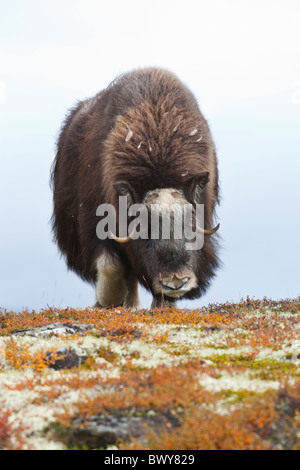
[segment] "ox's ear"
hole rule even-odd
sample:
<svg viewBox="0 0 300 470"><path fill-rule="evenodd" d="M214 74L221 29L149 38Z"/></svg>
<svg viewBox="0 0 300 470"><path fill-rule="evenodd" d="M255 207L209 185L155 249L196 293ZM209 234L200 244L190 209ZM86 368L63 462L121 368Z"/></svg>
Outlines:
<svg viewBox="0 0 300 470"><path fill-rule="evenodd" d="M189 199L194 202L200 202L200 199L205 187L209 180L209 172L203 172L191 178L190 179L187 184L187 193L188 199Z"/></svg>
<svg viewBox="0 0 300 470"><path fill-rule="evenodd" d="M128 207L132 205L136 199L135 195L135 191L129 183L125 181L118 181L113 184L113 185L119 197L120 196L126 196L127 198L127 203Z"/></svg>

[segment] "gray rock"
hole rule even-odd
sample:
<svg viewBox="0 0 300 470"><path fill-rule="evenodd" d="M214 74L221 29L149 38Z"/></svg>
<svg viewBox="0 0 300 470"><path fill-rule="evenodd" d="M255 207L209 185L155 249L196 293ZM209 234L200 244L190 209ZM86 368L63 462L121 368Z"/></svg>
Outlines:
<svg viewBox="0 0 300 470"><path fill-rule="evenodd" d="M128 416L113 414L109 414L93 415L88 421L78 418L73 421L72 426L68 431L67 444L71 446L75 446L79 448L86 447L95 449L100 448L105 448L109 445L117 444L119 440L130 441L131 438L139 438L147 433L151 428L155 433L159 433L162 429L167 430L166 421L171 422L172 428L179 425L179 419L168 413L168 416L158 415L154 412L149 416L148 414L144 416Z"/></svg>
<svg viewBox="0 0 300 470"><path fill-rule="evenodd" d="M137 437L143 435L145 432L145 424L150 424L149 419L140 417L121 417L109 415L108 416L103 415L99 416L93 416L90 420L88 424L82 427L82 419L76 419L73 423L70 437L70 441L71 446L75 446L80 448L86 446L90 448L104 448L108 445L115 444L121 439L122 440L129 441L131 437Z"/></svg>
<svg viewBox="0 0 300 470"><path fill-rule="evenodd" d="M64 347L59 349L53 353L47 353L47 357L50 362L49 367L56 370L68 369L74 367L79 367L87 358L87 354L82 348L70 349ZM54 356L56 358L53 360Z"/></svg>
<svg viewBox="0 0 300 470"><path fill-rule="evenodd" d="M64 323L53 323L41 326L33 328L14 331L12 334L18 336L24 336L26 335L34 337L43 337L57 334L61 335L68 334L72 334L84 332L90 329L95 325L91 324L86 324Z"/></svg>

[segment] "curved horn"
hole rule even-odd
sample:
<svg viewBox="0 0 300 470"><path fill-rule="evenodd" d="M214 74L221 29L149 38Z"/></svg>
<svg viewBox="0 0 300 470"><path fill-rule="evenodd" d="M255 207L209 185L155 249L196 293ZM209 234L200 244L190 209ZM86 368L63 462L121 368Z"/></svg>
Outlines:
<svg viewBox="0 0 300 470"><path fill-rule="evenodd" d="M120 238L122 237L118 237L115 235L110 231L109 233L109 237L119 243L121 243L121 244L130 242L133 238L132 237L134 233L134 231L133 231L126 237Z"/></svg>
<svg viewBox="0 0 300 470"><path fill-rule="evenodd" d="M203 234L205 235L209 235L209 236L213 234L219 229L220 225L219 223L215 228L209 230L205 229L202 228L197 225L197 227L196 227L198 232Z"/></svg>

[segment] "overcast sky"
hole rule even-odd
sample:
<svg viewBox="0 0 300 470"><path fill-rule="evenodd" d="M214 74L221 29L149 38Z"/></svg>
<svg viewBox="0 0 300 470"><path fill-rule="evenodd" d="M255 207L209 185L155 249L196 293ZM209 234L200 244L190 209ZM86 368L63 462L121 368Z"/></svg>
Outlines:
<svg viewBox="0 0 300 470"><path fill-rule="evenodd" d="M48 305L77 307L91 305L94 301L94 289L68 271L52 240L49 221L52 209L52 198L49 182L50 167L55 154L55 142L65 113L77 100L91 96L108 85L117 75L136 67L154 65L170 69L191 88L210 126L218 151L222 200L218 212L222 242L221 258L223 265L207 294L195 302L182 301L179 305L190 308L216 302L237 301L242 297L270 297L275 299L300 296L299 212L300 194L300 53L300 2L296 0L206 0L150 0L76 0L0 0L0 307L8 309L39 309ZM150 295L141 290L142 305L147 308L151 303Z"/></svg>

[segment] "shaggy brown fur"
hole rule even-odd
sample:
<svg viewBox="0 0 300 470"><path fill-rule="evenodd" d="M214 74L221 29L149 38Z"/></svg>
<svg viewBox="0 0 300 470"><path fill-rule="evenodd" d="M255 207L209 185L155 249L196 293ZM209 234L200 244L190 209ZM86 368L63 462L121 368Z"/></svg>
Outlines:
<svg viewBox="0 0 300 470"><path fill-rule="evenodd" d="M117 207L118 195L113 185L118 181L127 181L135 191L137 202L141 202L148 191L157 188L175 188L184 190L187 201L205 203L205 228L210 228L213 223L214 208L219 199L217 162L214 144L206 121L200 111L192 93L170 72L154 68L133 71L118 78L107 88L91 99L79 102L66 118L57 144L57 154L53 165L52 176L54 195L53 229L58 246L66 258L69 267L86 280L96 282L95 260L103 251L118 255L123 261L128 278L134 273L139 281L147 288L152 288L143 279L136 258L132 254L131 244L122 247L112 240L99 240L96 235L96 208L103 203L111 203ZM215 240L206 236L204 246L197 254L196 271L199 286L184 297L196 297L204 293L218 265ZM195 186L195 178L202 172L209 172L209 181L194 201L191 188ZM129 131L132 137L126 140Z"/></svg>

